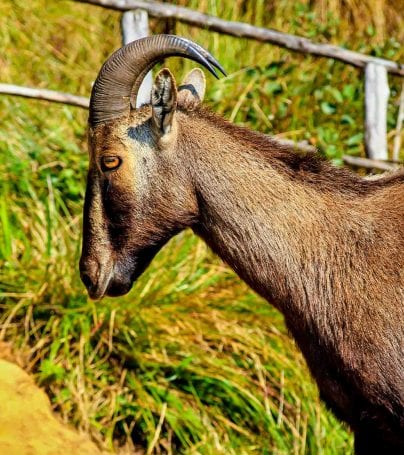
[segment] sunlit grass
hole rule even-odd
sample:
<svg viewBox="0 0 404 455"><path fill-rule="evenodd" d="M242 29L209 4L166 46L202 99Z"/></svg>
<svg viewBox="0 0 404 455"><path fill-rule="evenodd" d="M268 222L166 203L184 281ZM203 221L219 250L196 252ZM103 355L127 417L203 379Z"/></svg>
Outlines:
<svg viewBox="0 0 404 455"><path fill-rule="evenodd" d="M89 432L101 446L127 445L149 453L253 454L338 454L351 452L351 436L322 405L300 354L287 334L280 314L250 291L237 277L188 232L175 237L158 256L127 297L90 302L78 277L82 201L87 163L85 136L86 112L79 109L2 96L0 100L0 340L11 340L23 364L47 390L56 409L64 419ZM176 33L191 37L213 52L230 74L218 82L208 78L207 103L216 111L238 123L295 140L305 139L320 147L325 155L339 163L343 153L362 154L363 89L360 71L332 61L300 56L272 46L210 33L177 24ZM0 5L0 47L1 81L50 88L88 96L91 83L105 58L120 45L119 14L67 1L52 2L3 1ZM296 2L195 1L179 2L225 18L249 22L336 43L396 60L400 59L398 5L383 1L345 2L336 1ZM389 131L393 131L397 114L398 78L390 77ZM193 64L174 59L168 62L179 79ZM154 31L163 31L163 26L152 20Z"/></svg>

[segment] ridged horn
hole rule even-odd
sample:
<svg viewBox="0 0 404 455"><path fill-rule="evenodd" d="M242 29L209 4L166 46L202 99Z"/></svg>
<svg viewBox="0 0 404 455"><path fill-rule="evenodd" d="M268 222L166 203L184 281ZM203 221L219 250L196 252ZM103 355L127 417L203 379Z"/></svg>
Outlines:
<svg viewBox="0 0 404 455"><path fill-rule="evenodd" d="M139 88L145 76L155 64L167 57L174 56L179 56L191 59L207 68L214 76L218 77L215 68L226 74L223 68L210 53L195 43L182 37L161 34L140 39L132 42L113 53L103 65L93 86L90 102L89 123L92 127L129 114L131 107L136 107L136 99Z"/></svg>

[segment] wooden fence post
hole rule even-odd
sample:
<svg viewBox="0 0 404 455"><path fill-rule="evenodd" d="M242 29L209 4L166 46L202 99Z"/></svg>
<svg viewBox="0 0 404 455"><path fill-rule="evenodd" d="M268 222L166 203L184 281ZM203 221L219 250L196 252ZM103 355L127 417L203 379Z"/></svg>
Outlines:
<svg viewBox="0 0 404 455"><path fill-rule="evenodd" d="M385 67L372 62L365 66L365 143L367 156L372 159L379 160L388 160L387 145L387 106L389 94L389 89L387 77L387 71Z"/></svg>
<svg viewBox="0 0 404 455"><path fill-rule="evenodd" d="M393 150L393 154L392 159L395 161L399 161L400 157L401 139L401 134L402 124L404 120L404 83L403 81L401 90L399 110L397 119L395 136L394 141Z"/></svg>
<svg viewBox="0 0 404 455"><path fill-rule="evenodd" d="M139 9L127 11L122 14L121 25L123 46L135 40L149 35L148 16L147 11ZM150 99L153 81L151 71L145 77L139 89L137 97L136 107L146 103L150 103Z"/></svg>

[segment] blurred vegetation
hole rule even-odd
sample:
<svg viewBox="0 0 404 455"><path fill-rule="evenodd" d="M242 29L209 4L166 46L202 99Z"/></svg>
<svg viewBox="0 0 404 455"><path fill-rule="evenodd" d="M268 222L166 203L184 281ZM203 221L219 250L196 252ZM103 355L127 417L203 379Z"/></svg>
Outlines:
<svg viewBox="0 0 404 455"><path fill-rule="evenodd" d="M144 453L243 454L350 454L353 445L350 433L321 405L316 388L277 311L253 293L199 241L187 232L170 241L127 297L89 302L77 271L80 243L81 212L87 164L86 145L86 111L76 108L5 96L0 97L0 340L11 340L26 369L34 373L38 383L46 388L60 416L90 433L96 442L110 449L121 446ZM361 71L334 61L304 56L272 46L224 36L177 24L175 33L192 38L212 52L227 70L230 76L218 81L208 78L207 104L233 121L284 138L308 140L338 164L343 153L363 155L363 83ZM107 56L120 45L119 13L68 1L24 0L2 0L0 7L0 57L1 81L88 95L96 73ZM355 50L399 61L402 56L403 33L400 1L377 0L303 0L295 1L194 0L177 2L230 20L239 20L346 46ZM388 113L389 145L392 146L401 79L389 76L391 94ZM189 62L173 58L167 63L180 79L193 65ZM163 32L171 25L151 19L152 32Z"/></svg>

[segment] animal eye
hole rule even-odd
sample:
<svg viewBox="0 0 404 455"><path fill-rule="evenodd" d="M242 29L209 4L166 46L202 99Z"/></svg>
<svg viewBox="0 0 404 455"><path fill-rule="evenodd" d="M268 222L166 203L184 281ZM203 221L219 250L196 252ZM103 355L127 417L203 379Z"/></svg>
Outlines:
<svg viewBox="0 0 404 455"><path fill-rule="evenodd" d="M121 164L121 160L119 157L115 156L103 156L101 162L102 166L101 166L103 171L108 171L117 169L120 165Z"/></svg>

